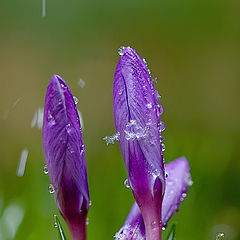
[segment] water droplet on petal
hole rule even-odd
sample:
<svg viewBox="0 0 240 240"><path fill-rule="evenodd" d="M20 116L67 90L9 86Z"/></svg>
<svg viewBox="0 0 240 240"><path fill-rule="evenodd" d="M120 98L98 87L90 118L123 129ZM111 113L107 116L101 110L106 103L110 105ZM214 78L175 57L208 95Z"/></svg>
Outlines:
<svg viewBox="0 0 240 240"><path fill-rule="evenodd" d="M89 206L92 206L92 201L89 201Z"/></svg>
<svg viewBox="0 0 240 240"><path fill-rule="evenodd" d="M77 105L79 101L77 97L73 96L74 101L75 105Z"/></svg>
<svg viewBox="0 0 240 240"><path fill-rule="evenodd" d="M160 138L160 142L162 143L164 139L161 135Z"/></svg>
<svg viewBox="0 0 240 240"><path fill-rule="evenodd" d="M157 221L153 221L151 224L152 228L154 228L159 227L157 225Z"/></svg>
<svg viewBox="0 0 240 240"><path fill-rule="evenodd" d="M85 152L86 150L86 146L83 144L82 143L81 150L81 151Z"/></svg>
<svg viewBox="0 0 240 240"><path fill-rule="evenodd" d="M90 224L89 223L89 218L87 217L86 221L86 225Z"/></svg>
<svg viewBox="0 0 240 240"><path fill-rule="evenodd" d="M166 129L166 127L165 123L161 121L159 124L159 131L162 132Z"/></svg>
<svg viewBox="0 0 240 240"><path fill-rule="evenodd" d="M126 188L130 188L130 185L128 179L129 178L125 179L124 184Z"/></svg>
<svg viewBox="0 0 240 240"><path fill-rule="evenodd" d="M44 165L43 169L43 173L47 175L48 174L48 170L47 165Z"/></svg>
<svg viewBox="0 0 240 240"><path fill-rule="evenodd" d="M162 227L162 230L165 231L167 229L164 227Z"/></svg>
<svg viewBox="0 0 240 240"><path fill-rule="evenodd" d="M118 53L121 57L124 53L125 47L123 46L122 46L118 49Z"/></svg>
<svg viewBox="0 0 240 240"><path fill-rule="evenodd" d="M145 106L147 106L147 108L151 109L152 108L152 104L150 103L149 103Z"/></svg>
<svg viewBox="0 0 240 240"><path fill-rule="evenodd" d="M55 191L54 187L51 183L48 187L48 192L51 194L53 194Z"/></svg>

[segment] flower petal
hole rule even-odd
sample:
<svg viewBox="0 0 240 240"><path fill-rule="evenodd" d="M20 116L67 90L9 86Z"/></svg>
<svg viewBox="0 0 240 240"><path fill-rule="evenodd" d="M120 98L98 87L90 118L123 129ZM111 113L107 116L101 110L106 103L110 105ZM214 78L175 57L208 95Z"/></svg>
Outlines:
<svg viewBox="0 0 240 240"><path fill-rule="evenodd" d="M89 196L85 158L84 152L85 150L82 139L80 123L77 111L72 94L70 90L64 81L60 76L54 75L51 80L48 87L45 99L43 126L43 146L47 165L50 178L55 190L55 198L61 213L67 222L71 222L72 225L85 218L88 210L89 202Z"/></svg>
<svg viewBox="0 0 240 240"><path fill-rule="evenodd" d="M168 176L166 180L166 189L165 194L163 199L162 210L162 221L165 226L168 221L174 213L178 209L179 205L183 200L187 193L187 189L192 183L190 172L190 168L187 159L183 157L181 157L167 164L165 169ZM115 240L130 240L128 239L137 240L145 240L146 238L145 229L143 219L140 210L138 206L135 202L123 226L115 236Z"/></svg>
<svg viewBox="0 0 240 240"><path fill-rule="evenodd" d="M113 87L113 102L115 126L120 135L119 143L127 170L129 182L135 198L141 209L144 219L155 222L161 225L160 208L164 191L165 179L162 151L162 147L160 142L161 132L161 122L160 118L161 112L161 108L158 102L156 91L154 88L152 80L145 62L141 59L135 51L129 47L125 47L116 69Z"/></svg>

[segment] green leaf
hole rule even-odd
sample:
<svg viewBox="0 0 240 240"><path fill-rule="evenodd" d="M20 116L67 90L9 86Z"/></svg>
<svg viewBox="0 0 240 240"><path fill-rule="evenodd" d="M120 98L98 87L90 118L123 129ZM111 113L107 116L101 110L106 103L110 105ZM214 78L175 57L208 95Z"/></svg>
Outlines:
<svg viewBox="0 0 240 240"><path fill-rule="evenodd" d="M175 240L175 236L176 226L177 225L173 224L168 235L166 240Z"/></svg>
<svg viewBox="0 0 240 240"><path fill-rule="evenodd" d="M59 220L57 216L58 215L54 215L54 225L58 230L58 232L60 240L66 240L66 239L63 229Z"/></svg>

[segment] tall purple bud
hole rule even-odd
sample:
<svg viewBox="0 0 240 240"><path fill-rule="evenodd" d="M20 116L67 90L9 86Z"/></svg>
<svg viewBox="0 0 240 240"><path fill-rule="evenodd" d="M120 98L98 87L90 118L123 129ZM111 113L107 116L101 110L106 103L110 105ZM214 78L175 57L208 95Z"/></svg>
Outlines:
<svg viewBox="0 0 240 240"><path fill-rule="evenodd" d="M64 81L60 76L54 75L51 80L48 87L45 99L43 126L43 145L48 171L54 190L56 202L60 212L68 225L73 240L86 240L86 221L89 205L89 194L85 158L85 147L82 140L81 128L79 118L73 97L70 90Z"/></svg>
<svg viewBox="0 0 240 240"><path fill-rule="evenodd" d="M119 141L121 150L127 170L129 183L135 199L141 211L144 221L147 240L160 240L162 227L161 210L165 186L165 177L163 159L163 152L161 142L161 131L165 130L164 124L159 117L162 113L162 107L158 102L158 94L154 87L150 74L145 61L141 59L135 51L129 47L121 48L120 54L121 56L116 69L113 86L113 99L114 117L116 130L120 135Z"/></svg>

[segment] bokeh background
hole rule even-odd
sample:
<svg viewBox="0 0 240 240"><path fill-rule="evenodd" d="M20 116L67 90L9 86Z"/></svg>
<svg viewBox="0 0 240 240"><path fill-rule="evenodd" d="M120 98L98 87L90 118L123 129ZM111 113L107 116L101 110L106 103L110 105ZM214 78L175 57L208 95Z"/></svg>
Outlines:
<svg viewBox="0 0 240 240"><path fill-rule="evenodd" d="M78 106L83 115L85 129L83 134L84 142L87 147L86 154L90 191L92 203L89 214L88 239L110 240L123 223L133 202L132 192L123 185L126 173L118 144L107 146L102 137L115 133L112 109L112 84L115 67L119 58L117 51L118 47L129 45L137 50L139 55L146 58L153 77L158 77L156 88L162 97L160 102L164 107L163 121L168 125L163 135L166 146L165 157L167 162L184 155L189 159L194 184L190 189L189 194L168 225L177 224L176 240L214 240L217 232L224 232L227 240L240 240L240 150L240 113L239 109L240 71L240 3L236 0L150 0L146 1L136 0L67 1L63 0L46 0L46 13L45 18L42 8L42 0L11 0L0 0L0 83L1 88L0 101L0 240L43 240L57 239L57 233L53 225L53 214L58 213L54 200L54 196L47 191L49 180L48 176L43 174L44 158L42 147L41 131L37 127L31 128L31 122L35 112L43 106L46 89L52 74L57 73L65 79L79 101ZM23 177L17 177L16 172L21 153L24 148L29 150L25 171ZM81 77L86 85L82 89L78 83ZM67 228L60 217L67 236Z"/></svg>

